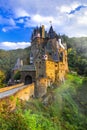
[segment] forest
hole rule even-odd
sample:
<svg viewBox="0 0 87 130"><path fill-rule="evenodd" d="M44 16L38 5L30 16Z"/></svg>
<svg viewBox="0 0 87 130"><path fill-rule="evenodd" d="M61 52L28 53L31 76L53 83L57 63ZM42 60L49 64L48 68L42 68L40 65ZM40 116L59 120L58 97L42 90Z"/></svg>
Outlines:
<svg viewBox="0 0 87 130"><path fill-rule="evenodd" d="M68 62L70 70L74 70L75 71L80 75L87 76L87 37L75 38L68 38L67 36L63 35L63 38L66 43L67 43L68 51Z"/></svg>

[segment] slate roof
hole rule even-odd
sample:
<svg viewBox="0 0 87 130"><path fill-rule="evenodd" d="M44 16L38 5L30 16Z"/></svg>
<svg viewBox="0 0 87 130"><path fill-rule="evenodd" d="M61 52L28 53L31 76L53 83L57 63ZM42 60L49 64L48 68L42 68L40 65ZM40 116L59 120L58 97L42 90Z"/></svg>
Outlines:
<svg viewBox="0 0 87 130"><path fill-rule="evenodd" d="M36 69L34 65L24 65L21 69L20 71L36 71Z"/></svg>

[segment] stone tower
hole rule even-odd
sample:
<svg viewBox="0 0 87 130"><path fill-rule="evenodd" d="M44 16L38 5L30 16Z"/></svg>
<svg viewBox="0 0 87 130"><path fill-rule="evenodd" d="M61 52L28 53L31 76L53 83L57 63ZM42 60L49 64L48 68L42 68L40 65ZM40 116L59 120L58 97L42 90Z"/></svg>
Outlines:
<svg viewBox="0 0 87 130"><path fill-rule="evenodd" d="M63 81L61 80L64 80L65 74L67 70L68 72L67 56L67 49L63 44L61 41L61 39L57 39L56 36L57 35L53 29L53 27L51 26L48 33L48 37L45 36L47 35L43 35L46 33L44 26L42 25L43 26L37 29L42 31L39 31L39 36L38 33L37 35L38 31L35 32L37 32L33 37L33 39L31 45L31 54L29 55L32 55L33 63L31 64L34 64L36 68L36 78L46 77L47 78L51 79L53 83L56 79Z"/></svg>

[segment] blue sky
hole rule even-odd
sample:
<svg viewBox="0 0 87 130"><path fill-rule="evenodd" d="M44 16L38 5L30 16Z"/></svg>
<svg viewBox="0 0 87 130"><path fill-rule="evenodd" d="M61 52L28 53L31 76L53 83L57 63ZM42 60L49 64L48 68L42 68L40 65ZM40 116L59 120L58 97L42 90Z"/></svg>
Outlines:
<svg viewBox="0 0 87 130"><path fill-rule="evenodd" d="M11 50L11 49L24 48L30 45L30 38L34 27L39 26L42 24L44 24L46 29L48 30L50 26L49 20L50 21L52 21L52 26L53 24L54 29L57 33L69 35L67 36L72 37L76 37L87 36L87 0L60 0L43 0L45 1L37 0L0 0L0 49Z"/></svg>

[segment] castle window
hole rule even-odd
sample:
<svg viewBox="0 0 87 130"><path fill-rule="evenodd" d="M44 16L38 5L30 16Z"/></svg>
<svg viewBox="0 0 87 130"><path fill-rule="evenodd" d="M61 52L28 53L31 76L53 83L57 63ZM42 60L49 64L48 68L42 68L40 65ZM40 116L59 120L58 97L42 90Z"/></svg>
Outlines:
<svg viewBox="0 0 87 130"><path fill-rule="evenodd" d="M57 67L57 65L54 66Z"/></svg>
<svg viewBox="0 0 87 130"><path fill-rule="evenodd" d="M52 53L50 51L49 55L52 56Z"/></svg>
<svg viewBox="0 0 87 130"><path fill-rule="evenodd" d="M61 52L59 56L60 61L62 62L63 60L63 53Z"/></svg>
<svg viewBox="0 0 87 130"><path fill-rule="evenodd" d="M39 76L40 77L44 77L41 73Z"/></svg>

